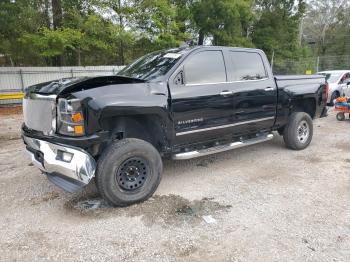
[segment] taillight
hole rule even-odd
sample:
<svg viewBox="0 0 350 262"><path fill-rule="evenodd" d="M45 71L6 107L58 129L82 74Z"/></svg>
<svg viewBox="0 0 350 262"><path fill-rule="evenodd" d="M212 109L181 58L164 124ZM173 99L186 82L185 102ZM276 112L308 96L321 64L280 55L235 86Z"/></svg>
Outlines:
<svg viewBox="0 0 350 262"><path fill-rule="evenodd" d="M57 121L57 132L61 134L72 136L81 136L85 134L84 125L84 118L80 101L76 99L69 100L61 98L58 100L57 111L58 116Z"/></svg>
<svg viewBox="0 0 350 262"><path fill-rule="evenodd" d="M328 100L329 89L329 85L327 80L326 82L326 99Z"/></svg>

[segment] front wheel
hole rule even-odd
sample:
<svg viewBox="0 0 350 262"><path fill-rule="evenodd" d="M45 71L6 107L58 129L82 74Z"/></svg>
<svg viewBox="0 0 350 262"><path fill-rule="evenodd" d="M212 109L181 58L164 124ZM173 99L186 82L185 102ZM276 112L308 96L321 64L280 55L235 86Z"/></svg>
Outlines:
<svg viewBox="0 0 350 262"><path fill-rule="evenodd" d="M291 149L296 150L302 150L306 148L311 142L313 134L313 123L311 117L307 113L301 112L296 112L290 115L289 121L287 125L284 129L283 136L286 146Z"/></svg>
<svg viewBox="0 0 350 262"><path fill-rule="evenodd" d="M149 143L139 139L129 138L115 142L107 148L100 158L98 162L96 177L97 181L97 187L101 195L106 201L115 206L126 206L146 200L155 192L161 180L162 164L161 158L157 150Z"/></svg>

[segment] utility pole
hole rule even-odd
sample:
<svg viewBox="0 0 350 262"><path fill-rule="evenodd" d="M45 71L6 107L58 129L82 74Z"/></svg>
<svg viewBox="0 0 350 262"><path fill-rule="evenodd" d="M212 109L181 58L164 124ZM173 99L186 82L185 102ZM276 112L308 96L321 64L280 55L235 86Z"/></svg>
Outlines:
<svg viewBox="0 0 350 262"><path fill-rule="evenodd" d="M299 44L301 47L302 43L303 34L304 26L304 17L302 17L300 22L299 35Z"/></svg>
<svg viewBox="0 0 350 262"><path fill-rule="evenodd" d="M274 49L272 53L271 64L271 69L273 72L274 58L275 54Z"/></svg>
<svg viewBox="0 0 350 262"><path fill-rule="evenodd" d="M319 72L319 66L320 58L318 55L316 65L316 72Z"/></svg>

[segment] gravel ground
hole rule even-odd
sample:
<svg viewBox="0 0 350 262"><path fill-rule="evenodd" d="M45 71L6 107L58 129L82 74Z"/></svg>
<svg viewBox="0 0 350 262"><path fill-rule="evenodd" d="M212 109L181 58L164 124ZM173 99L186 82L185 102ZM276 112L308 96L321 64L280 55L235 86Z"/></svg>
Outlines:
<svg viewBox="0 0 350 262"><path fill-rule="evenodd" d="M44 260L67 261L227 261L350 261L350 175L350 121L336 122L334 112L328 118L316 120L314 138L310 147L303 151L292 151L285 148L281 137L277 136L271 141L261 144L194 160L178 162L165 161L163 179L154 197L146 202L126 208L112 208L103 203L96 192L95 186L91 184L84 192L69 194L54 186L28 161L18 131L22 116L0 116L0 261L40 261ZM212 216L214 223L206 223L202 216Z"/></svg>

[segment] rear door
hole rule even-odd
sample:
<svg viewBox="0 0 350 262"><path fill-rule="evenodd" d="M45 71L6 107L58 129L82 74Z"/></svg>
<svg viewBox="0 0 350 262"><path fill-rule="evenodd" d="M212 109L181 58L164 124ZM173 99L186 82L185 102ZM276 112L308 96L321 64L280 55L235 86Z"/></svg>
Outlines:
<svg viewBox="0 0 350 262"><path fill-rule="evenodd" d="M229 133L228 129L233 120L233 103L232 96L234 87L227 83L226 67L222 49L209 48L211 49L201 49L189 55L170 79L169 84L171 92L171 106L175 127L176 134L175 143L180 144L191 142L194 143L203 141L207 141L211 138L216 138Z"/></svg>
<svg viewBox="0 0 350 262"><path fill-rule="evenodd" d="M235 130L235 135L245 134L248 132L256 132L270 129L273 125L275 120L277 100L277 88L271 71L265 55L261 52L257 50L241 50L227 49L225 56L227 59L227 68L228 78L230 85L230 90L233 90L233 106L234 116L233 120L236 125Z"/></svg>

